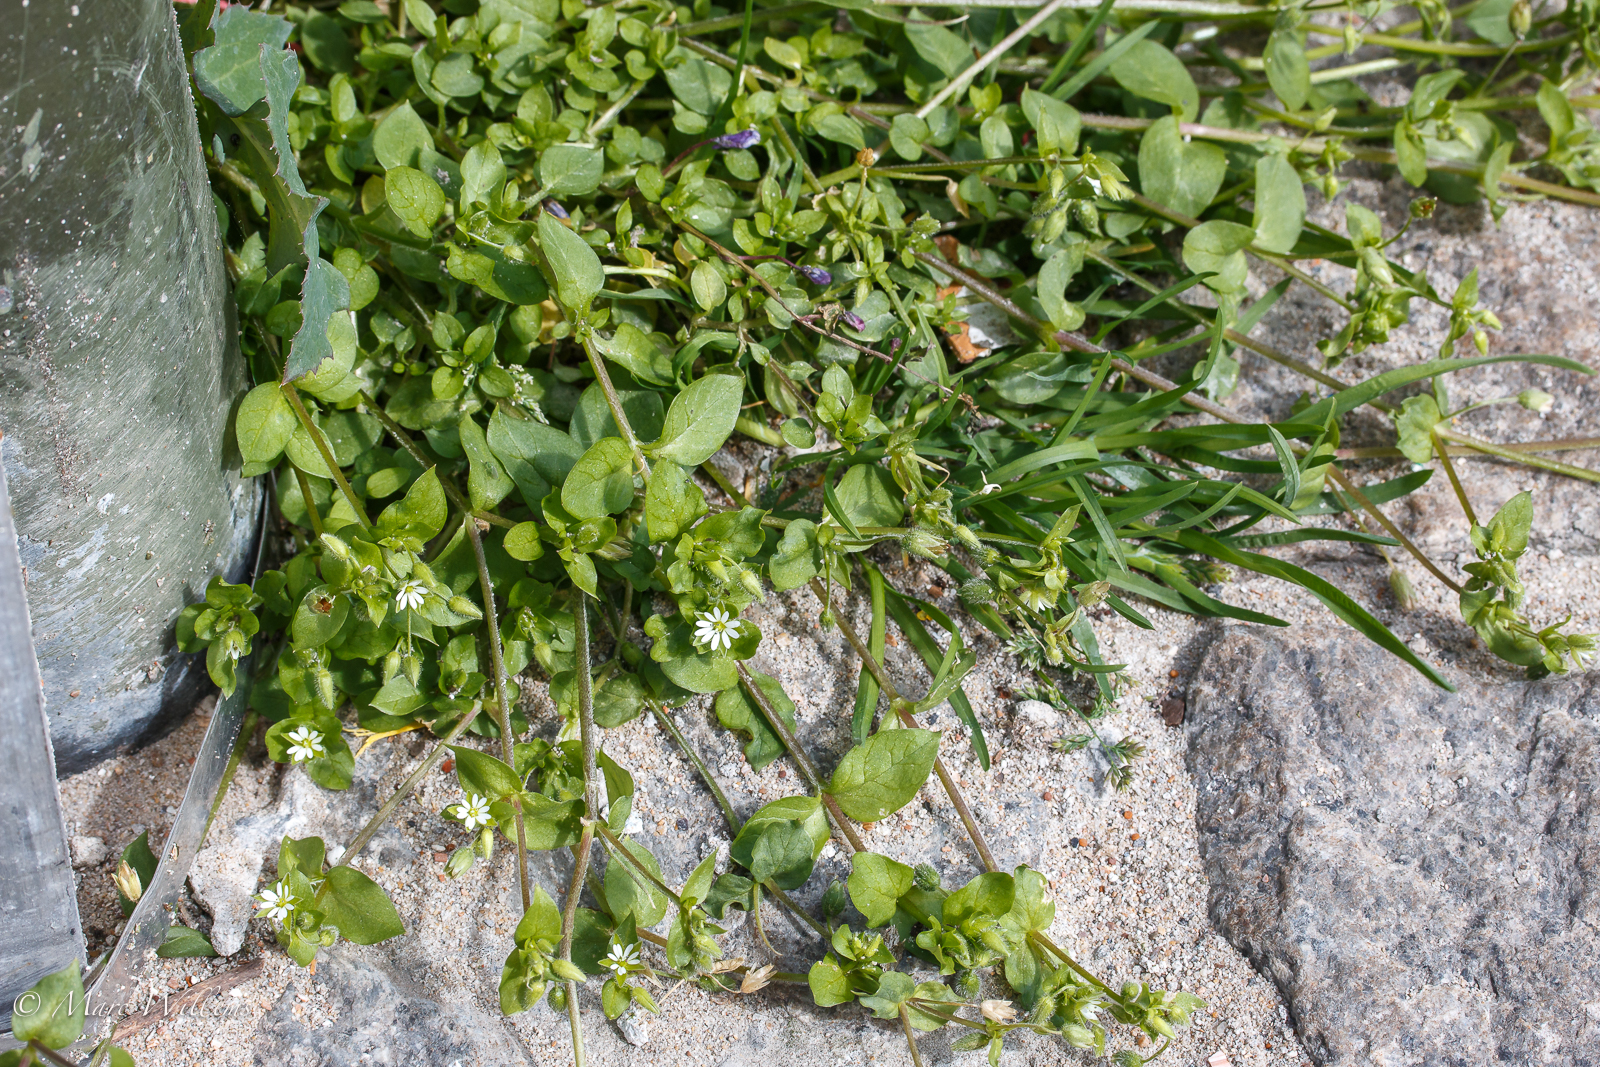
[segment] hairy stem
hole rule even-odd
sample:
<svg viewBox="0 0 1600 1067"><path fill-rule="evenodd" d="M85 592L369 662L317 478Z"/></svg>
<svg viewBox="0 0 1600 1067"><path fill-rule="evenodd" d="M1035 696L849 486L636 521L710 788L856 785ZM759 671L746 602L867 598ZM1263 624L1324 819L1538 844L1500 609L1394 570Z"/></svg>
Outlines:
<svg viewBox="0 0 1600 1067"><path fill-rule="evenodd" d="M469 514L462 523L475 553L485 613L484 620L489 640L490 655L496 694L498 724L500 729L502 758L508 767L515 765L506 672L494 598L494 589L488 567L477 520ZM518 797L514 802L514 822L516 833L519 884L525 912L531 905L527 860L526 834L521 802Z"/></svg>
<svg viewBox="0 0 1600 1067"><path fill-rule="evenodd" d="M316 537L320 539L324 531L322 523L312 494L312 490L307 475L299 468L292 465L311 526Z"/></svg>
<svg viewBox="0 0 1600 1067"><path fill-rule="evenodd" d="M585 819L579 843L574 851L574 869L563 911L560 958L570 964L576 914L588 866L593 837L592 820ZM578 983L568 980L566 984L566 997L575 1067L583 1067L585 1061L578 995Z"/></svg>
<svg viewBox="0 0 1600 1067"><path fill-rule="evenodd" d="M1591 469L1514 451L1447 427L1439 426L1435 428L1439 436L1481 453L1515 461L1533 467L1593 482L1600 482L1600 473Z"/></svg>
<svg viewBox="0 0 1600 1067"><path fill-rule="evenodd" d="M607 370L603 356L597 352L589 338L584 337L583 346L622 438L629 447L641 476L647 483L651 476L651 468L645 457L636 435L627 418L620 399Z"/></svg>
<svg viewBox="0 0 1600 1067"><path fill-rule="evenodd" d="M444 758L449 748L467 729L482 710L481 706L465 714L451 729L418 768L410 774L390 798L378 810L352 841L336 866L347 866L367 845L386 821L390 818L399 805Z"/></svg>
<svg viewBox="0 0 1600 1067"><path fill-rule="evenodd" d="M323 434L311 419L293 384L286 382L279 389L289 402L302 426L312 439L329 471L364 528L370 530L372 526L359 499L337 463Z"/></svg>
<svg viewBox="0 0 1600 1067"><path fill-rule="evenodd" d="M844 837L854 852L866 851L866 847L847 818L832 797L825 792L819 773L793 734L744 665L739 662L737 669L746 692L756 704L793 759L802 775L824 804L835 827Z"/></svg>
<svg viewBox="0 0 1600 1067"><path fill-rule="evenodd" d="M914 1067L923 1067L914 1032L911 1025L907 1008L902 1004L899 1009L899 1018L908 1046Z"/></svg>

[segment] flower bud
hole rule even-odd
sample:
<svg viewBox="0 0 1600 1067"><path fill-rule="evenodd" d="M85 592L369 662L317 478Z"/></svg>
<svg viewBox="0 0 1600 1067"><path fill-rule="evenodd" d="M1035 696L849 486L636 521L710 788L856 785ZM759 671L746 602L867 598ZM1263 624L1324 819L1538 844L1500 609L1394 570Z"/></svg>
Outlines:
<svg viewBox="0 0 1600 1067"><path fill-rule="evenodd" d="M408 652L403 658L402 665L405 675L414 687L419 683L421 667L420 659L414 652Z"/></svg>
<svg viewBox="0 0 1600 1067"><path fill-rule="evenodd" d="M764 599L765 591L759 578L755 572L747 568L741 568L738 576L741 584L750 595L758 599Z"/></svg>
<svg viewBox="0 0 1600 1067"><path fill-rule="evenodd" d="M969 606L978 606L992 604L996 597L996 592L992 584L982 579L974 578L963 583L959 588L958 594L963 603Z"/></svg>
<svg viewBox="0 0 1600 1067"><path fill-rule="evenodd" d="M1518 394L1517 399L1520 405L1529 410L1542 414L1548 412L1552 409L1555 398L1550 394L1538 389L1527 389Z"/></svg>
<svg viewBox="0 0 1600 1067"><path fill-rule="evenodd" d="M333 555L342 560L349 560L351 555L348 545L340 538L333 534L325 533L320 537L323 544Z"/></svg>
<svg viewBox="0 0 1600 1067"><path fill-rule="evenodd" d="M1106 581L1096 581L1084 585L1077 590L1077 597L1079 604L1086 608L1096 606L1104 601L1109 594L1110 588L1110 583Z"/></svg>
<svg viewBox="0 0 1600 1067"><path fill-rule="evenodd" d="M559 219L565 220L570 218L569 214L560 203L552 199L546 199L543 203L543 207L546 212Z"/></svg>
<svg viewBox="0 0 1600 1067"><path fill-rule="evenodd" d="M830 272L820 267L804 265L796 265L796 270L803 275L814 285L825 286L832 282L832 276Z"/></svg>
<svg viewBox="0 0 1600 1067"><path fill-rule="evenodd" d="M143 887L138 872L124 859L120 860L113 878L114 883L119 892L128 900L135 903L142 897Z"/></svg>
<svg viewBox="0 0 1600 1067"><path fill-rule="evenodd" d="M844 886L835 879L824 893L821 903L821 909L825 918L831 920L843 912L846 904Z"/></svg>
<svg viewBox="0 0 1600 1067"><path fill-rule="evenodd" d="M752 127L741 131L712 138L708 143L718 148L729 150L742 150L761 144L761 136L759 130Z"/></svg>
<svg viewBox="0 0 1600 1067"><path fill-rule="evenodd" d="M854 330L858 332L864 331L866 327L865 321L858 315L850 311L845 311L842 317L844 322Z"/></svg>
<svg viewBox="0 0 1600 1067"><path fill-rule="evenodd" d="M1417 608L1417 600L1415 590L1410 580L1405 573L1397 568L1391 568L1389 578L1391 589L1398 605L1402 611L1410 613Z"/></svg>
<svg viewBox="0 0 1600 1067"><path fill-rule="evenodd" d="M1337 116L1337 107L1330 106L1319 113L1313 120L1313 130L1318 133L1324 132L1331 127Z"/></svg>
<svg viewBox="0 0 1600 1067"><path fill-rule="evenodd" d="M931 559L941 559L948 550L948 543L927 527L917 526L908 530L901 538L902 549L909 554Z"/></svg>
<svg viewBox="0 0 1600 1067"><path fill-rule="evenodd" d="M447 604L450 610L456 614L475 620L483 618L482 609L468 597L461 595L449 597Z"/></svg>
<svg viewBox="0 0 1600 1067"><path fill-rule="evenodd" d="M1411 201L1409 205L1409 214L1412 219L1428 219L1433 215L1437 205L1437 199L1430 197L1419 197Z"/></svg>
<svg viewBox="0 0 1600 1067"><path fill-rule="evenodd" d="M955 980L955 989L959 996L966 1000L976 999L981 992L981 981L976 974L969 970L960 974Z"/></svg>
<svg viewBox="0 0 1600 1067"><path fill-rule="evenodd" d="M927 892L934 892L940 888L940 880L937 870L930 865L924 863L916 865L914 869L914 882L917 887Z"/></svg>
<svg viewBox="0 0 1600 1067"><path fill-rule="evenodd" d="M453 879L461 876L471 869L475 861L475 852L473 847L468 846L456 849L451 855L446 865L445 872L447 876Z"/></svg>
<svg viewBox="0 0 1600 1067"><path fill-rule="evenodd" d="M1532 9L1529 0L1516 0L1509 12L1507 17L1508 25L1515 37L1519 40L1523 40L1531 29L1532 15Z"/></svg>

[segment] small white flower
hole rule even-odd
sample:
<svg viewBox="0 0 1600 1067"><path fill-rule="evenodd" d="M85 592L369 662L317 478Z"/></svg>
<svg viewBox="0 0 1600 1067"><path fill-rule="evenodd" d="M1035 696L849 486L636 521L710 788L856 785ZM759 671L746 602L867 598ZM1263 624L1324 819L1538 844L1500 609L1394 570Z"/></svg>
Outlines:
<svg viewBox="0 0 1600 1067"><path fill-rule="evenodd" d="M619 979L627 977L630 969L639 963L639 953L637 945L631 944L623 946L613 945L603 963L612 970Z"/></svg>
<svg viewBox="0 0 1600 1067"><path fill-rule="evenodd" d="M299 763L308 761L324 754L325 750L322 734L302 724L288 734L289 747L287 751L292 762Z"/></svg>
<svg viewBox="0 0 1600 1067"><path fill-rule="evenodd" d="M466 803L457 805L457 812L467 830L471 831L480 826L487 826L491 819L488 799L474 792Z"/></svg>
<svg viewBox="0 0 1600 1067"><path fill-rule="evenodd" d="M739 631L740 621L722 608L714 608L698 617L692 640L698 646L705 645L712 651L731 648L735 636Z"/></svg>
<svg viewBox="0 0 1600 1067"><path fill-rule="evenodd" d="M413 579L402 584L398 589L395 596L395 603L400 610L416 610L423 605L427 590L425 585L419 580Z"/></svg>
<svg viewBox="0 0 1600 1067"><path fill-rule="evenodd" d="M295 910L295 899L284 882L280 881L256 896L257 906L263 917L272 920L282 922Z"/></svg>

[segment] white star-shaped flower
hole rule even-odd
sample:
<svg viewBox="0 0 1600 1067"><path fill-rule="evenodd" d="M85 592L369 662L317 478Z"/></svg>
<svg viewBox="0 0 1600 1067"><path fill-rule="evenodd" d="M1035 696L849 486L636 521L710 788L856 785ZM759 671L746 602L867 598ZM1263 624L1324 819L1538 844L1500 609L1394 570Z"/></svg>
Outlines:
<svg viewBox="0 0 1600 1067"><path fill-rule="evenodd" d="M254 898L257 902L257 908L266 919L282 922L295 910L295 899L286 884L280 881L271 887L264 890Z"/></svg>
<svg viewBox="0 0 1600 1067"><path fill-rule="evenodd" d="M402 610L416 610L423 605L427 590L425 585L419 580L414 579L403 583L396 591L395 602L398 608Z"/></svg>
<svg viewBox="0 0 1600 1067"><path fill-rule="evenodd" d="M698 618L692 640L698 646L706 646L711 651L731 648L735 635L739 632L740 621L722 608L713 608Z"/></svg>
<svg viewBox="0 0 1600 1067"><path fill-rule="evenodd" d="M292 762L296 763L305 762L323 755L325 751L322 734L302 724L288 734L289 747L287 751Z"/></svg>
<svg viewBox="0 0 1600 1067"><path fill-rule="evenodd" d="M480 826L487 826L491 819L488 799L474 792L466 803L457 805L457 812L467 830L471 831Z"/></svg>
<svg viewBox="0 0 1600 1067"><path fill-rule="evenodd" d="M637 945L630 944L623 946L613 945L603 963L606 967L610 968L619 979L627 977L631 968L639 963L639 953Z"/></svg>

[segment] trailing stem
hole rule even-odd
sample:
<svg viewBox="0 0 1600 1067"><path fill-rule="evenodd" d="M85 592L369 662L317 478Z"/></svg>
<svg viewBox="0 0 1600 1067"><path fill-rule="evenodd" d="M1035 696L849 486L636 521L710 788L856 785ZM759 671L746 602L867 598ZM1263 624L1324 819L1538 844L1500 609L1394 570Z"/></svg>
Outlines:
<svg viewBox="0 0 1600 1067"><path fill-rule="evenodd" d="M469 514L463 524L475 554L483 597L484 619L489 641L491 664L496 691L497 717L500 732L502 758L508 767L515 765L506 672L494 598L494 591L477 520ZM525 826L520 798L513 798L519 880L524 912L531 906L528 872Z"/></svg>

